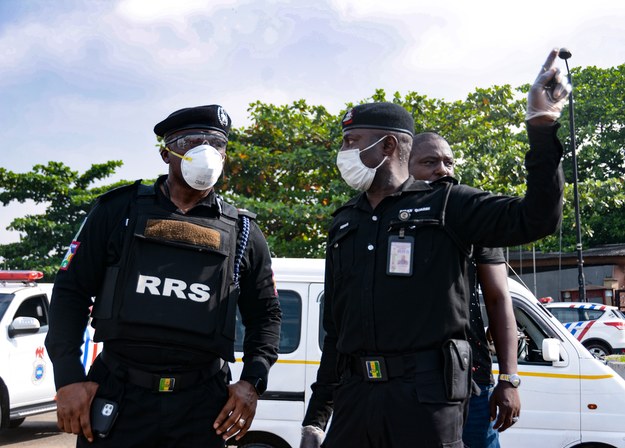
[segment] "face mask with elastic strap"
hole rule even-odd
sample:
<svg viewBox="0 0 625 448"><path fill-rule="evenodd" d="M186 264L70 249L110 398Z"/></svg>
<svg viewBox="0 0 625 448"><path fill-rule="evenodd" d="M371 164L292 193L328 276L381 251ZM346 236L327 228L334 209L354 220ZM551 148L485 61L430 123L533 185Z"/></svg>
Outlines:
<svg viewBox="0 0 625 448"><path fill-rule="evenodd" d="M216 149L208 144L202 144L191 149L182 155L175 152L166 147L165 149L171 154L182 159L181 166L182 175L186 183L191 187L197 190L204 191L214 186L223 171L223 157Z"/></svg>
<svg viewBox="0 0 625 448"><path fill-rule="evenodd" d="M336 163L343 178L348 185L353 188L360 191L365 191L369 189L374 179L377 169L387 160L387 156L374 168L367 167L362 161L360 157L360 153L369 150L386 138L389 135L385 135L374 143L361 150L357 148L339 151L337 155L337 159Z"/></svg>

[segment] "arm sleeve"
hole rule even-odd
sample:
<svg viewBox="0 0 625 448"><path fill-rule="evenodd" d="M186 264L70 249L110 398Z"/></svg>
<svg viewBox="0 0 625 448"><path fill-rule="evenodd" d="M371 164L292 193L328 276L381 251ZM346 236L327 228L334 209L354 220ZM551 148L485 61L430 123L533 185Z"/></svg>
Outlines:
<svg viewBox="0 0 625 448"><path fill-rule="evenodd" d="M476 246L474 250L474 259L477 264L501 264L506 262L503 252L503 248L487 248Z"/></svg>
<svg viewBox="0 0 625 448"><path fill-rule="evenodd" d="M530 148L526 155L527 181L527 189L525 197L498 196L462 185L454 186L447 208L448 223L463 241L490 247L518 245L537 240L554 232L558 227L561 217L564 182L560 160L562 156L562 147L556 135L559 125L545 126L534 126L527 124Z"/></svg>
<svg viewBox="0 0 625 448"><path fill-rule="evenodd" d="M338 372L337 331L332 316L333 291L332 264L331 257L326 254L326 260L324 294L324 302L323 323L325 334L320 365L317 374L317 380L311 387L313 392L303 422L303 426L312 425L325 430L333 410L333 393L339 381Z"/></svg>
<svg viewBox="0 0 625 448"><path fill-rule="evenodd" d="M277 359L281 319L281 311L274 282L269 249L265 239L257 225L252 220L250 228L250 235L242 269L241 288L241 294L239 298L239 308L245 329L243 367L241 378L260 378L267 384L268 371Z"/></svg>
<svg viewBox="0 0 625 448"><path fill-rule="evenodd" d="M98 201L87 217L71 244L74 248L73 255L69 260L67 255L55 278L50 307L50 328L45 342L53 365L56 385L57 389L69 384L86 380L85 370L81 361L81 347L83 343L84 333L88 320L93 297L97 294L104 274L107 258L107 251L110 241L110 217L106 207Z"/></svg>
<svg viewBox="0 0 625 448"><path fill-rule="evenodd" d="M333 398L334 386L316 383L311 384L312 393L302 425L303 426L314 426L325 431L333 411Z"/></svg>

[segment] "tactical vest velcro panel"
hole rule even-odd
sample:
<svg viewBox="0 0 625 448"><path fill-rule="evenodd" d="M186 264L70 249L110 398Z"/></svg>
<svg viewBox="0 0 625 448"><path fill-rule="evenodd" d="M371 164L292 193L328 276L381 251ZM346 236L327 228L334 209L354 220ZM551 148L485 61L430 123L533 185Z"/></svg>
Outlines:
<svg viewBox="0 0 625 448"><path fill-rule="evenodd" d="M131 210L123 254L118 265L110 267L102 292L97 298L94 313L96 321L96 336L98 340L131 338L137 340L178 344L186 344L225 355L234 338L234 323L238 293L233 280L234 254L236 250L237 224L236 209L230 207L217 218L208 218L180 215L163 210L157 203L155 195L141 187Z"/></svg>

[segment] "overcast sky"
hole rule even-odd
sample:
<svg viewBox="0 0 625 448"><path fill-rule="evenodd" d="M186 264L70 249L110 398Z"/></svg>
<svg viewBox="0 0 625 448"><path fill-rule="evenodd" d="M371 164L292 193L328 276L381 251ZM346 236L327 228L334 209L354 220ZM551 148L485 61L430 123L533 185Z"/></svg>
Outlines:
<svg viewBox="0 0 625 448"><path fill-rule="evenodd" d="M29 172L35 164L60 161L81 173L92 164L120 158L125 164L107 184L119 179L153 178L167 170L155 151L153 125L178 108L215 103L223 105L232 117L234 127L246 125L248 104L257 100L283 105L302 98L336 113L348 102L366 99L378 88L404 94L410 91L448 100L463 99L477 87L507 84L515 86L532 81L551 48L565 46L574 53L569 65L611 67L625 63L625 5L621 0L582 2L556 0L512 2L483 0L392 1L368 0L115 0L0 0L0 130L3 166L15 172ZM33 210L31 205L12 205L0 211L0 244L17 240L17 233L4 230L12 219Z"/></svg>

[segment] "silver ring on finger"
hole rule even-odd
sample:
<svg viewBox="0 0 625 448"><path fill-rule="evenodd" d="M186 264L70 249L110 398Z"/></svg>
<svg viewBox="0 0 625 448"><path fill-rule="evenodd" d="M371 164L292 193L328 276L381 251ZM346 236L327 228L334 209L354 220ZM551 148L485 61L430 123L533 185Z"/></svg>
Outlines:
<svg viewBox="0 0 625 448"><path fill-rule="evenodd" d="M246 420L242 418L241 417L238 421L238 423L240 426L244 426L246 422Z"/></svg>

